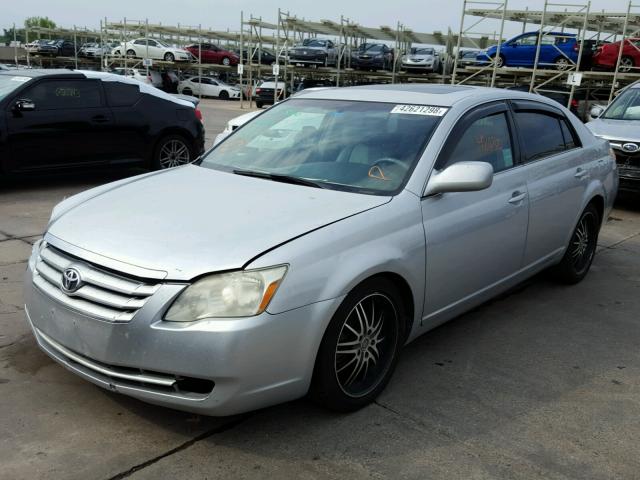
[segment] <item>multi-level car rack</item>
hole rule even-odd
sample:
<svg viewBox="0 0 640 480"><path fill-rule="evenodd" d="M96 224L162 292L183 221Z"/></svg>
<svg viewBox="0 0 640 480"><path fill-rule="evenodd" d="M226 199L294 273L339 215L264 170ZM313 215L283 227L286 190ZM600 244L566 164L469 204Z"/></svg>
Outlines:
<svg viewBox="0 0 640 480"><path fill-rule="evenodd" d="M413 31L399 22L393 27L365 27L349 19L310 21L278 9L276 22L265 21L262 17L241 14L239 31L217 31L197 26L151 24L147 21L124 19L117 21L102 19L98 31L85 28L57 29L30 28L25 32L27 39L63 37L72 38L76 41L123 42L139 37L157 38L178 46L208 42L241 51L242 71L235 67L202 63L200 58L194 58L192 63L176 63L153 60L153 68L170 69L193 74L217 74L232 78L244 85L253 85L259 79L268 76L287 84L290 92L296 79L307 78L326 81L339 86L366 83L422 82L484 85L521 88L540 93L565 93L568 106L573 98L596 98L606 102L614 96L618 90L640 78L640 66L620 72L621 48L615 69L609 72L584 70L581 61L585 42L614 42L636 37L640 31L640 6L630 1L624 12L592 11L590 2L578 4L555 3L545 0L541 10L509 10L506 0L464 0L459 31L423 33ZM500 52L508 32L530 30L539 32L539 38L552 30L574 34L580 45L578 59L559 71L539 62L540 45L537 49L535 62L531 68L500 66L492 60L476 66L461 63L459 53L464 49L484 49L494 44ZM297 43L312 37L332 38L339 47L337 66L302 67L288 63L289 50ZM74 57L45 58L26 53L24 62L31 65L110 69L114 67L149 68L149 63L139 58L108 55L93 59ZM418 75L402 71L400 60L403 52L418 44L440 46L444 66L441 72ZM351 67L351 54L364 42L383 42L395 50L395 60L389 70L361 71ZM262 52L269 50L279 58L279 69L261 63Z"/></svg>

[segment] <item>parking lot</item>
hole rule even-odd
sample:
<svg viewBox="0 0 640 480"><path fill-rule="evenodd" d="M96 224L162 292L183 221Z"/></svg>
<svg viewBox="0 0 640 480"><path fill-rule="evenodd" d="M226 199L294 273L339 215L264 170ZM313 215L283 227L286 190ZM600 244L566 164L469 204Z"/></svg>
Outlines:
<svg viewBox="0 0 640 480"><path fill-rule="evenodd" d="M640 478L640 353L640 208L637 198L621 199L601 233L599 251L589 276L575 287L559 286L541 275L514 291L418 338L404 350L393 379L376 403L353 414L341 415L327 412L305 399L236 417L208 418L154 406L100 389L65 370L39 350L23 316L22 277L31 247L44 230L52 207L64 198L85 189L138 172L126 171L44 177L7 182L0 186L0 432L0 478L15 479L56 478L99 479L133 478L418 478L441 479L470 478L556 478L623 479ZM202 101L208 147L228 120L241 113L238 102Z"/></svg>

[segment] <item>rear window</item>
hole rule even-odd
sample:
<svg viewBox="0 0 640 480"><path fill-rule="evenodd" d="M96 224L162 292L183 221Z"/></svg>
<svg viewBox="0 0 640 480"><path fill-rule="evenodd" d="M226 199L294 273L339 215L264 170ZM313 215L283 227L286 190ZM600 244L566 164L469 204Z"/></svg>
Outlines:
<svg viewBox="0 0 640 480"><path fill-rule="evenodd" d="M515 113L516 121L521 135L524 159L528 162L537 160L563 151L567 148L565 142L560 121L556 116L540 112L530 112L524 111ZM565 123L564 127L568 128Z"/></svg>
<svg viewBox="0 0 640 480"><path fill-rule="evenodd" d="M139 100L141 94L138 86L119 82L103 82L106 94L108 104L113 107L132 106Z"/></svg>

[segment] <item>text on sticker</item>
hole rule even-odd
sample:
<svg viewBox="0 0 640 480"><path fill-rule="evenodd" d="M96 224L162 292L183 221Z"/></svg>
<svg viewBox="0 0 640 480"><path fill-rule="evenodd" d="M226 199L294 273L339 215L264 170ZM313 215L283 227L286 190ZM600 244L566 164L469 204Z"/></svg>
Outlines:
<svg viewBox="0 0 640 480"><path fill-rule="evenodd" d="M390 113L413 114L417 115L438 116L443 116L448 110L448 108L442 107L433 106L415 105L396 105L391 111Z"/></svg>

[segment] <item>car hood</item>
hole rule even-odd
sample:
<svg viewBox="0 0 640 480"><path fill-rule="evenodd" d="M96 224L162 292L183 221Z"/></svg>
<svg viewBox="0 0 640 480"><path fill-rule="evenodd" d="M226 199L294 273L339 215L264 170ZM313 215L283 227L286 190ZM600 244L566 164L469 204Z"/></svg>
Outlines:
<svg viewBox="0 0 640 480"><path fill-rule="evenodd" d="M587 128L595 135L608 140L626 140L632 142L640 142L640 120L618 120L598 118L586 124Z"/></svg>
<svg viewBox="0 0 640 480"><path fill-rule="evenodd" d="M70 244L91 254L146 270L166 272L166 279L187 280L209 272L239 269L264 252L311 231L388 202L391 198L287 184L190 165L117 183L112 187L100 187L97 194L84 193L80 203L71 198L58 207L48 230L46 239L55 245Z"/></svg>
<svg viewBox="0 0 640 480"><path fill-rule="evenodd" d="M434 59L434 55L428 54L408 54L410 55L405 55L404 58L408 58L422 60L432 60Z"/></svg>

